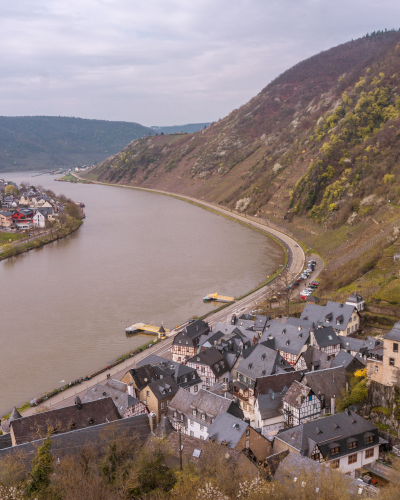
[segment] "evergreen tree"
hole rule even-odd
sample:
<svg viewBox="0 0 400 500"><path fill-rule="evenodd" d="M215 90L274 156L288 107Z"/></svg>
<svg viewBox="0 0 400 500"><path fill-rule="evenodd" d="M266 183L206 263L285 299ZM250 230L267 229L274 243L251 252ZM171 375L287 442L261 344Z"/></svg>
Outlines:
<svg viewBox="0 0 400 500"><path fill-rule="evenodd" d="M43 444L38 449L35 457L32 462L31 479L26 489L26 493L30 495L34 494L35 498L46 492L51 482L50 478L54 470L54 459L51 453L51 446L52 442L48 435Z"/></svg>

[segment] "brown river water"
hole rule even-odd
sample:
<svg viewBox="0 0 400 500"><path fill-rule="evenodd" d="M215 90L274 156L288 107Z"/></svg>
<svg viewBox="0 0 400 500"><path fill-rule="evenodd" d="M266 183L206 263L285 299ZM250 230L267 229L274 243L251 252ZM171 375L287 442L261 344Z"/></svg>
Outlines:
<svg viewBox="0 0 400 500"><path fill-rule="evenodd" d="M284 251L275 241L251 229L180 200L156 194L115 187L54 182L54 176L43 175L30 179L31 173L9 173L0 176L19 183L25 180L34 185L40 185L85 203L86 218L82 227L67 238L13 258L0 262L0 372L1 376L0 415L4 414L15 404L19 405L60 385L91 373L113 361L120 355L148 341L152 338L145 335L125 336L125 327L139 321L172 328L195 315L201 315L219 306L201 301L205 294L215 292L231 296L238 296L250 290L284 263Z"/></svg>

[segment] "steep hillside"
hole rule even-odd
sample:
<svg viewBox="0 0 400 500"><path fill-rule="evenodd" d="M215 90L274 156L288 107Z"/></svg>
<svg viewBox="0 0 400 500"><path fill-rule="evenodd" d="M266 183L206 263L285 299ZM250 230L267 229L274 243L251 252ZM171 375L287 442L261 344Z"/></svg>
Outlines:
<svg viewBox="0 0 400 500"><path fill-rule="evenodd" d="M136 123L118 122L61 117L34 116L36 117L0 117L0 171L33 168L54 168L58 166L74 166L102 161L108 156L117 152L133 139L156 133L150 129Z"/></svg>
<svg viewBox="0 0 400 500"><path fill-rule="evenodd" d="M317 224L322 222L335 224L353 213L346 200L352 194L347 187L337 198L337 182L351 163L354 173L347 181L340 181L344 186L360 182L361 190L357 198L362 197L363 183L355 178L359 167L355 160L363 149L360 144L366 139L373 142L372 136L384 135L385 150L392 147L396 138L396 126L391 124L397 113L395 89L398 81L397 68L400 58L396 47L400 40L399 32L391 31L367 36L331 49L298 64L278 77L248 103L207 129L190 135L147 138L134 141L116 155L109 158L91 172L91 177L105 181L168 189L206 198L241 210L279 220L310 215ZM334 127L347 128L350 118L354 113L363 121L338 139ZM371 125L363 114L369 106L379 105L382 114ZM376 145L371 143L371 152L366 154L372 172ZM382 176L383 170L375 171L375 178ZM330 185L334 195L325 192ZM373 97L367 93L378 90ZM323 207L318 209L324 199Z"/></svg>
<svg viewBox="0 0 400 500"><path fill-rule="evenodd" d="M172 134L181 132L192 133L202 130L210 125L209 121L204 123L199 123L182 125L166 126L151 126L150 128L156 133Z"/></svg>

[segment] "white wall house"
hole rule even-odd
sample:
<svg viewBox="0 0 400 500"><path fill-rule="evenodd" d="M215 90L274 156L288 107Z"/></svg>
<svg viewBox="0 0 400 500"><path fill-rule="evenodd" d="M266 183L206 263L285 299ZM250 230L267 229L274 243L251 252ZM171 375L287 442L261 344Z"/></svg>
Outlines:
<svg viewBox="0 0 400 500"><path fill-rule="evenodd" d="M283 402L284 424L285 428L296 426L306 421L313 420L321 416L321 401L311 389L295 380L283 398Z"/></svg>
<svg viewBox="0 0 400 500"><path fill-rule="evenodd" d="M36 227L41 227L41 228L45 227L46 222L46 218L42 213L38 211L33 217L33 222Z"/></svg>

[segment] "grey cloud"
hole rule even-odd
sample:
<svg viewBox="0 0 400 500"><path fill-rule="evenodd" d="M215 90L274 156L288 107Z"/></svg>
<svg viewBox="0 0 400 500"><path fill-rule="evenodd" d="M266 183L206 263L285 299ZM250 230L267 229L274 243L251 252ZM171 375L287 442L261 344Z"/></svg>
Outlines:
<svg viewBox="0 0 400 500"><path fill-rule="evenodd" d="M1 114L9 115L48 114L137 121L146 125L178 123L213 120L222 117L254 96L276 76L295 63L320 51L377 29L392 27L392 20L399 18L400 4L389 0L377 3L355 0L331 2L324 0L222 0L191 2L184 0L151 0L140 3L130 0L40 0L34 1L18 0L0 7L0 37L1 49L0 98Z"/></svg>

